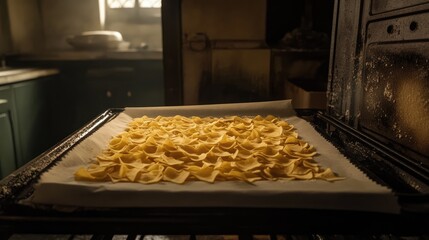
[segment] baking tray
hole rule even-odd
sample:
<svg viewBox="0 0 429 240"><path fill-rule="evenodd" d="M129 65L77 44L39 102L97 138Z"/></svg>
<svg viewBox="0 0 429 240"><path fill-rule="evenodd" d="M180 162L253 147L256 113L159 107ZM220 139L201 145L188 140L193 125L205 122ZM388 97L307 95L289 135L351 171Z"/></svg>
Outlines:
<svg viewBox="0 0 429 240"><path fill-rule="evenodd" d="M78 207L251 207L325 209L399 213L399 208L396 198L390 189L374 182L358 169L350 163L348 159L331 144L321 137L308 122L296 116L290 100L278 100L280 101L202 105L190 106L126 108L123 112L78 144L69 152L60 161L41 176L31 197L21 202L35 206L46 205L70 209ZM187 116L211 116L218 117L236 115L240 116L271 115L282 118L293 125L302 139L315 147L319 153L314 159L322 166L330 169L346 178L340 181L330 182L321 180L301 181L258 181L251 184L239 181L220 181L212 184L199 181L191 181L181 185L165 182L150 184L95 182L76 181L73 174L78 169L91 163L96 155L105 148L110 138L122 132L133 118L145 115L150 117L182 115Z"/></svg>
<svg viewBox="0 0 429 240"><path fill-rule="evenodd" d="M249 207L157 207L121 208L82 208L69 212L52 208L34 208L18 204L18 202L30 196L34 190L33 186L37 181L40 175L46 171L58 161L76 145L119 114L125 109L109 109L60 143L16 171L1 181L0 186L1 211L0 216L0 231L4 233L73 233L78 234L92 233L163 234L247 234L318 233L414 233L425 233L428 225L427 215L409 212L403 212L399 214L338 210Z"/></svg>

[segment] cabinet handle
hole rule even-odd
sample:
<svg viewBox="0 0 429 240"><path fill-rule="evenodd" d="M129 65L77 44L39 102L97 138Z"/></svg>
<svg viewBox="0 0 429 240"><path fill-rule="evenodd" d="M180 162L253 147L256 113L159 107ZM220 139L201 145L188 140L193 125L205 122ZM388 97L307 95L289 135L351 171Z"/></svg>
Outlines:
<svg viewBox="0 0 429 240"><path fill-rule="evenodd" d="M5 104L9 103L8 102L8 100L6 99L0 99L0 105Z"/></svg>

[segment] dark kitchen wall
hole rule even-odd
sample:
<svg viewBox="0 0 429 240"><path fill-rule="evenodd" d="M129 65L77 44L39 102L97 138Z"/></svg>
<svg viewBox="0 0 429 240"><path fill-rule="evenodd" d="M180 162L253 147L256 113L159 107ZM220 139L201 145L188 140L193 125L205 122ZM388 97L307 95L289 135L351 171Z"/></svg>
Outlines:
<svg viewBox="0 0 429 240"><path fill-rule="evenodd" d="M39 0L41 3L41 8L43 23L43 29L46 41L45 46L47 50L68 50L72 48L66 42L67 37L78 34L84 31L99 30L111 30L121 32L125 41L130 42L130 46L134 48L140 47L143 42L152 50L162 50L161 17L160 9L145 9L138 12L134 9L107 9L105 19L105 26L101 21L99 4L100 0Z"/></svg>
<svg viewBox="0 0 429 240"><path fill-rule="evenodd" d="M96 21L90 21L93 15L98 16L98 0L62 0L58 1L42 0L0 0L0 54L16 54L41 52L47 49L55 49L68 47L65 41L65 37L71 33L85 29L85 26L91 26L96 25L99 19L93 18ZM88 7L95 3L95 8Z"/></svg>
<svg viewBox="0 0 429 240"><path fill-rule="evenodd" d="M15 53L24 53L38 51L43 49L43 35L42 20L39 9L39 2L36 0L8 0L8 9L10 21L10 26L12 38L13 48Z"/></svg>
<svg viewBox="0 0 429 240"><path fill-rule="evenodd" d="M0 54L7 54L27 52L31 52L41 48L43 45L43 35L41 21L41 17L39 13L38 2L37 0L0 0Z"/></svg>
<svg viewBox="0 0 429 240"><path fill-rule="evenodd" d="M125 41L129 41L133 47L140 47L141 43L146 43L149 49L158 50L162 50L162 38L160 9L153 9L148 12L144 12L137 17L129 19L120 17L107 10L106 21L106 26L102 25L101 21L99 4L101 0L0 0L0 34L0 53L6 52L21 53L32 53L45 51L72 50L71 46L66 41L67 37L75 35L84 31L99 30L114 30L122 33ZM116 12L123 15L129 16L131 15L122 9Z"/></svg>
<svg viewBox="0 0 429 240"><path fill-rule="evenodd" d="M0 0L0 55L3 55L8 53L12 51L11 35L10 30L9 21L9 17L7 7L7 0Z"/></svg>
<svg viewBox="0 0 429 240"><path fill-rule="evenodd" d="M41 13L43 21L43 31L45 38L45 50L66 50L71 48L66 41L66 37L77 34L83 31L96 30L100 30L101 28L99 10L99 0L38 0L40 3Z"/></svg>
<svg viewBox="0 0 429 240"><path fill-rule="evenodd" d="M2 33L8 31L5 27L10 29L10 43L9 45L2 35L1 45L3 49L6 44L10 48L8 52L19 53L33 53L48 50L65 49L70 48L65 40L67 36L78 33L85 30L100 29L100 21L98 7L98 0L2 0L1 29ZM3 8L7 5L6 9Z"/></svg>

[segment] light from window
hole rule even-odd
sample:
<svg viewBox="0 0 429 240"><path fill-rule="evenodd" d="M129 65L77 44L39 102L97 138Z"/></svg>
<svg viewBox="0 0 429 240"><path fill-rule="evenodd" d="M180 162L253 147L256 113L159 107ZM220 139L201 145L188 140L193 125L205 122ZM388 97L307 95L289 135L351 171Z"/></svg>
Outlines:
<svg viewBox="0 0 429 240"><path fill-rule="evenodd" d="M110 9L111 8L133 8L134 6L135 0L108 0L107 3Z"/></svg>
<svg viewBox="0 0 429 240"><path fill-rule="evenodd" d="M161 6L161 0L139 0L139 4L141 8L160 8Z"/></svg>
<svg viewBox="0 0 429 240"><path fill-rule="evenodd" d="M109 8L134 8L135 4L135 0L107 0L107 4ZM161 0L138 0L138 6L136 7L145 8L160 8L161 6Z"/></svg>

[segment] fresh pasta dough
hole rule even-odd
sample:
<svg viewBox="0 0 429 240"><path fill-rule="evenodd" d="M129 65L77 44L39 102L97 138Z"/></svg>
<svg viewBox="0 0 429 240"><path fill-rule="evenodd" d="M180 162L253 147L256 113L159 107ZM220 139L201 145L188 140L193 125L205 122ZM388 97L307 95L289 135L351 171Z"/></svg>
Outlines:
<svg viewBox="0 0 429 240"><path fill-rule="evenodd" d="M299 138L293 126L285 121L271 115L267 116L246 117L232 116L222 118L212 117L185 117L180 115L169 117L159 116L155 118L145 116L133 119L128 125L124 132L112 138L104 151L97 156L93 164L87 167L78 169L75 174L75 180L125 182L134 182L149 184L165 181L182 184L188 181L202 181L212 183L216 181L244 181L250 183L261 180L296 180L323 179L329 181L341 180L330 168L322 168L313 158L317 153L313 146Z"/></svg>

